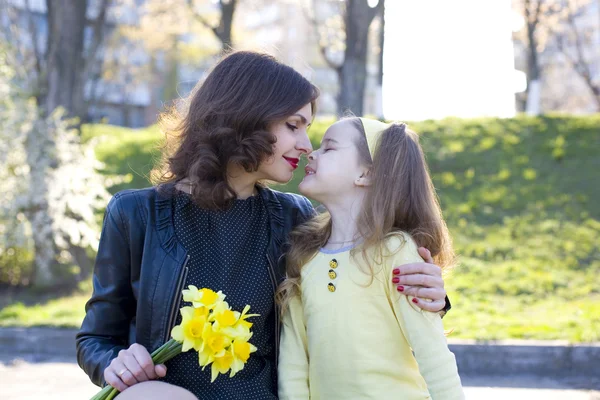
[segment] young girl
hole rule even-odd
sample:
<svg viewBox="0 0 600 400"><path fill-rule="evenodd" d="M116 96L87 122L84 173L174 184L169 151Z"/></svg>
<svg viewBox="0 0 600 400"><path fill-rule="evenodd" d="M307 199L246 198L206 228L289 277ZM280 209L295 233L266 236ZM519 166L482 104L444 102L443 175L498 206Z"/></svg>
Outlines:
<svg viewBox="0 0 600 400"><path fill-rule="evenodd" d="M318 89L297 72L268 55L252 52L234 52L222 59L192 93L186 107L172 114L174 125L166 130L168 141L157 187L117 192L107 207L93 277L94 292L86 307L86 315L77 337L77 361L96 385L109 384L123 392L118 399L192 398L209 399L276 399L280 321L274 298L275 291L284 276L283 246L291 229L314 213L309 201L302 196L274 191L264 186L263 181L288 182L292 177L300 157L313 151L306 131L313 118ZM258 349L250 358L243 371L231 378L223 377L211 383L210 369L202 371L194 352L183 353L163 365L154 365L149 354L167 341L173 326L180 321L181 289L190 285L224 291L232 308L240 310L248 303L259 316L253 319L253 343ZM444 290L438 267L420 261L399 275L410 284L421 279L431 279L419 295L433 300L426 308L437 311L444 307Z"/></svg>
<svg viewBox="0 0 600 400"><path fill-rule="evenodd" d="M403 124L384 124L378 121L358 118L340 120L327 130L320 149L310 155L305 177L298 188L302 193L322 203L328 211L296 228L290 235L291 246L287 260L287 278L278 291L285 312L279 366L279 395L281 399L464 399L454 355L448 349L440 316L417 307L419 299L400 295L402 287L395 288L393 276L404 264L421 260L416 247L427 246L440 267L449 267L453 260L452 247L417 136Z"/></svg>

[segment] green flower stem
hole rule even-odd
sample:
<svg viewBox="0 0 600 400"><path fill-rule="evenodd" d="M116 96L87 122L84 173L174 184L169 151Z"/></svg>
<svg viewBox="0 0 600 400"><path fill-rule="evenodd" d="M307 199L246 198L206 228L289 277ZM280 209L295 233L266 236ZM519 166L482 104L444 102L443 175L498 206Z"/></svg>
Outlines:
<svg viewBox="0 0 600 400"><path fill-rule="evenodd" d="M171 359L181 353L182 344L178 342L173 339L171 339L154 351L151 355L154 364L162 364L167 361ZM108 385L91 398L91 400L112 400L119 394L118 390Z"/></svg>
<svg viewBox="0 0 600 400"><path fill-rule="evenodd" d="M152 359L154 360L159 357L171 346L172 346L173 339L170 339L169 341L165 343L157 349L151 354Z"/></svg>
<svg viewBox="0 0 600 400"><path fill-rule="evenodd" d="M119 391L118 390L113 388L113 390L111 390L106 398L106 400L111 400L115 398L119 393Z"/></svg>
<svg viewBox="0 0 600 400"><path fill-rule="evenodd" d="M104 400L110 398L108 397L114 389L116 392L116 389L115 389L109 385L107 386L106 386L91 399L92 400Z"/></svg>

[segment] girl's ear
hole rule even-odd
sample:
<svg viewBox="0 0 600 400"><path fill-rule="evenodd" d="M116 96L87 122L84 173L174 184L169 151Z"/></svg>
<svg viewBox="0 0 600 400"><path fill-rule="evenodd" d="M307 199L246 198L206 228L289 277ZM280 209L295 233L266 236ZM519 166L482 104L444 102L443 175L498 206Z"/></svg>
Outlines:
<svg viewBox="0 0 600 400"><path fill-rule="evenodd" d="M355 186L362 187L366 187L371 186L372 183L371 178L371 170L368 168L364 168L360 176L354 182Z"/></svg>

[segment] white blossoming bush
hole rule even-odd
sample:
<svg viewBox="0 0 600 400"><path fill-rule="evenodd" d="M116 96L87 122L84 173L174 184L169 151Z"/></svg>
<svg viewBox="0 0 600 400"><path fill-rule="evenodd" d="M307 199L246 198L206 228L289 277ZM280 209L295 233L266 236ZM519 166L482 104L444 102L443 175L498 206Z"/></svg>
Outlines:
<svg viewBox="0 0 600 400"><path fill-rule="evenodd" d="M104 177L97 172L103 166L96 160L93 150L93 143L82 144L77 130L71 128L72 123L64 118L64 113L59 109L47 118L41 118L34 100L27 97L21 89L25 81L11 66L10 52L0 48L0 283L19 284L33 283L40 286L50 286L68 281L80 266L89 268L87 252L96 249L100 230L94 210L105 207L110 195L105 189Z"/></svg>

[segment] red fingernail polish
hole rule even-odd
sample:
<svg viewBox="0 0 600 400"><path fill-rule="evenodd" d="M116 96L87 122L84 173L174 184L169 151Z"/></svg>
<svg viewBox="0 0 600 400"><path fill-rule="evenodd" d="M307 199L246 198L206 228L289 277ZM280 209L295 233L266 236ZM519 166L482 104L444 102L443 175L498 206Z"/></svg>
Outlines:
<svg viewBox="0 0 600 400"><path fill-rule="evenodd" d="M401 292L404 291L405 287L404 289L404 286L399 286L398 285L397 290Z"/></svg>
<svg viewBox="0 0 600 400"><path fill-rule="evenodd" d="M397 274L396 275L400 274L400 270L399 268L395 268L393 271L393 274Z"/></svg>
<svg viewBox="0 0 600 400"><path fill-rule="evenodd" d="M418 299L417 298L413 298L412 301L413 303L418 304Z"/></svg>
<svg viewBox="0 0 600 400"><path fill-rule="evenodd" d="M393 277L392 282L395 283L399 283L399 277Z"/></svg>

